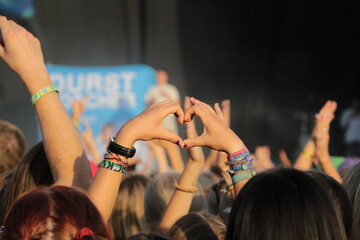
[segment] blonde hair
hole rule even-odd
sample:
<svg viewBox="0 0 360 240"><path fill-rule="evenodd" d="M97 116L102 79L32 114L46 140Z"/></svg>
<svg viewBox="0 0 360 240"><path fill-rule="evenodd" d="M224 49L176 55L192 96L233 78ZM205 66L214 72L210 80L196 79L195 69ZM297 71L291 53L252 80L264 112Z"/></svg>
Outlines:
<svg viewBox="0 0 360 240"><path fill-rule="evenodd" d="M26 150L26 141L23 133L18 127L14 125L9 122L2 120L0 120L0 176L4 176L17 166L20 161L24 155Z"/></svg>
<svg viewBox="0 0 360 240"><path fill-rule="evenodd" d="M114 239L125 239L130 236L134 234L144 230L144 199L145 191L146 187L150 181L150 178L140 174L136 173L127 172L124 177L120 186L117 199L111 216L109 220L109 225Z"/></svg>
<svg viewBox="0 0 360 240"><path fill-rule="evenodd" d="M181 173L175 171L158 174L154 177L147 187L145 193L145 219L146 227L148 231L155 231L157 228L175 190L175 186L174 184L180 180ZM190 211L199 211L207 208L207 201L203 190L199 182L197 185L198 191L194 194L191 206Z"/></svg>
<svg viewBox="0 0 360 240"><path fill-rule="evenodd" d="M167 235L171 237L172 239L177 240L199 240L203 239L210 240L225 239L227 229L225 224L222 219L218 216L209 213L205 211L199 212L193 212L186 215L179 219L173 226L169 231Z"/></svg>

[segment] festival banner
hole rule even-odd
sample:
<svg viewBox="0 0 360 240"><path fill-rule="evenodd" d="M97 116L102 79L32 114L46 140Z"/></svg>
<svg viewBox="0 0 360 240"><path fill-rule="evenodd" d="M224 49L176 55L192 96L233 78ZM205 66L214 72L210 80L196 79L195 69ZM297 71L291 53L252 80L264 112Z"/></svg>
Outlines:
<svg viewBox="0 0 360 240"><path fill-rule="evenodd" d="M102 155L105 151L106 143L109 135L114 135L119 128L130 119L142 112L146 107L144 98L146 93L150 87L156 84L156 71L152 68L146 65L137 65L114 66L108 67L87 67L75 66L53 65L47 65L47 68L54 85L59 91L59 96L63 105L71 117L72 111L72 103L76 100L81 100L88 96L88 100L85 105L85 109L79 124L79 132L85 131L85 121L88 122L91 128L99 150Z"/></svg>

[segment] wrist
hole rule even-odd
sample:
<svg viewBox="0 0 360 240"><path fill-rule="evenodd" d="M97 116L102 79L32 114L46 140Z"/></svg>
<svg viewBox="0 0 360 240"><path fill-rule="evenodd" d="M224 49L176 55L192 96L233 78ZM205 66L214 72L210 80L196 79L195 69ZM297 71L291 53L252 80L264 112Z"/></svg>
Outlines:
<svg viewBox="0 0 360 240"><path fill-rule="evenodd" d="M227 145L225 148L225 152L229 155L244 148L246 148L245 144L243 142L240 138L237 137L230 141L226 141Z"/></svg>
<svg viewBox="0 0 360 240"><path fill-rule="evenodd" d="M45 87L53 85L53 84L48 73L47 72L42 74L37 74L36 76L32 75L31 77L21 77L27 88L31 96L41 89L45 88Z"/></svg>

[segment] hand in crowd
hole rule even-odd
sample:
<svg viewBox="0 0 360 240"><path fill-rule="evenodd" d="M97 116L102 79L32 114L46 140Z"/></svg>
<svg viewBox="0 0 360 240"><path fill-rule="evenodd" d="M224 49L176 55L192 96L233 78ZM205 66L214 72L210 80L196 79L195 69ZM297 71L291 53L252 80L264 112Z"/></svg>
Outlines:
<svg viewBox="0 0 360 240"><path fill-rule="evenodd" d="M0 56L11 69L19 75L28 89L31 95L40 89L48 85L51 85L51 80L46 78L48 74L45 65L42 51L40 41L29 32L21 26L3 16L0 16L0 24L4 45L0 47ZM45 76L46 81L40 76Z"/></svg>
<svg viewBox="0 0 360 240"><path fill-rule="evenodd" d="M183 124L184 120L184 113L180 105L172 102L163 101L157 104L152 105L134 118L127 122L119 131L116 136L115 141L120 138L122 139L126 139L127 144L131 147L137 140L144 140L161 139L169 141L173 143L180 144L182 139L177 135L167 129L163 128L163 122L164 118L171 114L176 114L179 124Z"/></svg>
<svg viewBox="0 0 360 240"><path fill-rule="evenodd" d="M245 146L241 139L224 123L223 119L223 115L219 106L215 107L215 110L209 105L198 100L192 97L190 100L193 106L186 110L184 118L184 121L187 122L191 121L195 115L200 119L204 127L203 133L198 137L185 139L181 145L184 148L198 146L206 146L216 150L223 151L230 154L236 151L245 147Z"/></svg>

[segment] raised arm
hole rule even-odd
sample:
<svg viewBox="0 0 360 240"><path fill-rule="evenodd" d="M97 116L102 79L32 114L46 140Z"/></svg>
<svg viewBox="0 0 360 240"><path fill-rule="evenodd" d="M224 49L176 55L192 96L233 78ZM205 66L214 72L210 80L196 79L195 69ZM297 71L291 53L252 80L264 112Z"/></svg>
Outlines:
<svg viewBox="0 0 360 240"><path fill-rule="evenodd" d="M0 56L9 67L16 73L17 73L27 88L30 96L38 96L42 95L42 97L38 98L34 106L40 125L45 150L54 179L56 185L76 186L87 189L91 179L90 167L82 145L81 141L72 121L63 106L56 91L44 94L44 88L53 85L46 68L39 40L26 30L12 21L0 15L0 27L2 34L4 45L0 47Z"/></svg>
<svg viewBox="0 0 360 240"><path fill-rule="evenodd" d="M185 112L184 121L191 121L194 115L198 116L204 126L204 130L201 136L184 140L181 146L185 148L197 146L206 146L216 150L222 151L227 154L229 169L235 189L235 193L237 194L245 184L255 173L253 170L252 164L253 160L243 141L221 120L221 112L219 107L214 109L210 106L192 97L191 101L194 105Z"/></svg>
<svg viewBox="0 0 360 240"><path fill-rule="evenodd" d="M342 178L334 166L331 160L329 150L329 143L330 137L329 132L330 124L334 118L334 113L337 107L337 102L328 100L322 109L323 110L318 113L316 117L316 126L314 130L315 146L315 156L318 160L324 172L335 179L340 183L342 182Z"/></svg>
<svg viewBox="0 0 360 240"><path fill-rule="evenodd" d="M180 218L188 213L190 209L193 196L197 189L198 178L203 167L205 159L203 152L201 147L193 147L188 149L188 159L182 174L179 181L176 186L176 189L172 197L161 221L159 225L159 230L162 232L167 232L174 224ZM196 130L194 121L186 122L186 138L193 138L198 136ZM190 97L185 97L184 108L187 109L191 107Z"/></svg>
<svg viewBox="0 0 360 240"><path fill-rule="evenodd" d="M160 103L152 105L147 109L121 127L116 136L114 142L119 145L126 148L132 148L136 140L142 140L146 141L154 139L162 139L174 143L179 143L183 140L178 136L170 131L163 128L163 119L170 114L176 114L178 121L182 125L184 114L179 104L164 101ZM114 155L110 153L106 156L108 159L103 161L94 179L89 188L88 193L89 196L102 214L104 221L107 221L111 213L116 200L123 173L125 171L127 164L127 158L124 156Z"/></svg>

